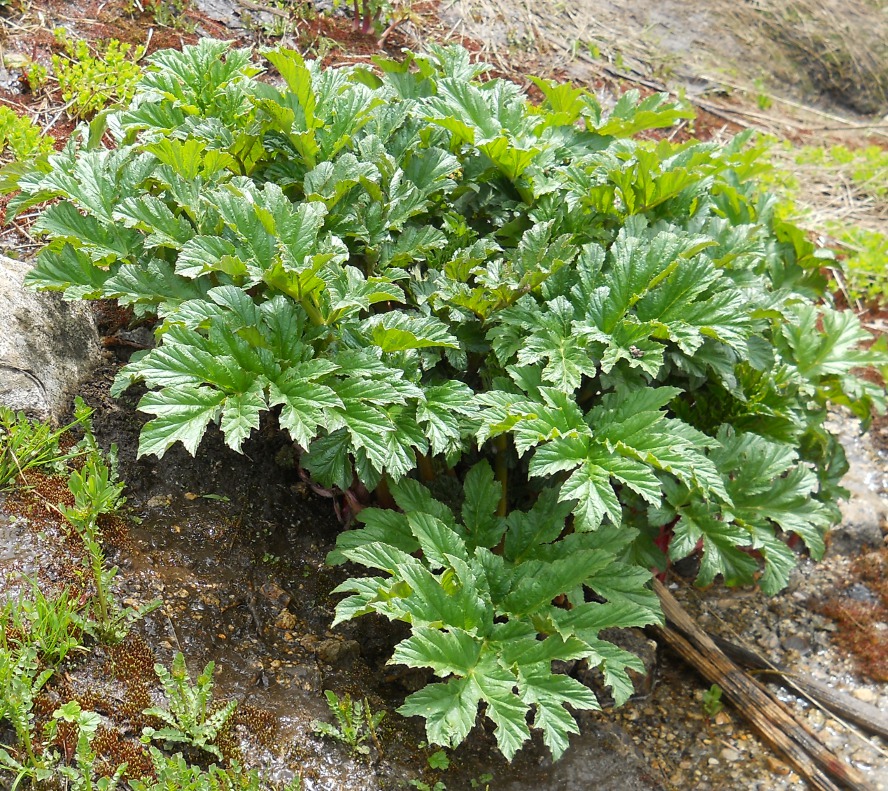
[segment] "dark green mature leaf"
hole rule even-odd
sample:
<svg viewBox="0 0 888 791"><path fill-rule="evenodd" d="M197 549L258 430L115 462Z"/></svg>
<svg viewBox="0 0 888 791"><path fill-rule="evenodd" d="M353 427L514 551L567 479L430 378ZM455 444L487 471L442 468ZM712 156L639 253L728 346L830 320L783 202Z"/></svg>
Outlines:
<svg viewBox="0 0 888 791"><path fill-rule="evenodd" d="M26 274L25 284L42 290L63 291L66 299L95 299L104 295L104 285L112 271L97 268L91 258L69 244L65 244L58 250L48 247L43 249L38 256L36 265Z"/></svg>

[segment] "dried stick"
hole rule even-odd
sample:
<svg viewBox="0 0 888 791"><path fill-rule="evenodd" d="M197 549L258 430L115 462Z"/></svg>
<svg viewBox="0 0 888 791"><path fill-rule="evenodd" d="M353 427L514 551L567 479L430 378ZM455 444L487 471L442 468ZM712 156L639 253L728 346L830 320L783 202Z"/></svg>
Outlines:
<svg viewBox="0 0 888 791"><path fill-rule="evenodd" d="M724 695L742 713L769 744L783 754L797 772L811 787L820 791L835 791L843 787L858 791L870 791L871 787L857 770L845 764L825 747L805 723L797 719L787 707L771 695L764 686L737 667L718 647L709 635L698 626L662 583L654 579L654 589L660 599L664 614L670 625L655 629L659 635L710 682L720 685Z"/></svg>

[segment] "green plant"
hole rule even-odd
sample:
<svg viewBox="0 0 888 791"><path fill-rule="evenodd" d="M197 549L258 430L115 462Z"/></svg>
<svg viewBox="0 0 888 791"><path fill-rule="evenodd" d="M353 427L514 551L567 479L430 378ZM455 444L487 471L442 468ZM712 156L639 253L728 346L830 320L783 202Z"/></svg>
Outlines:
<svg viewBox="0 0 888 791"><path fill-rule="evenodd" d="M297 10L286 0L270 0L267 6L267 11L260 10L262 7L257 8L254 13L245 13L242 17L245 28L259 34L259 40L264 40L286 36L293 35L300 29L300 21L304 19L312 19L314 13L311 7Z"/></svg>
<svg viewBox="0 0 888 791"><path fill-rule="evenodd" d="M151 779L134 779L129 781L130 788L134 791L261 791L260 778L256 770L244 771L235 760L227 770L212 764L207 770L188 764L180 752L170 758L152 746L149 749L155 777ZM298 791L299 786L295 785L291 791ZM290 786L285 790L290 791Z"/></svg>
<svg viewBox="0 0 888 791"><path fill-rule="evenodd" d="M325 690L325 695L329 709L335 720L334 724L314 719L311 724L312 730L316 733L346 744L356 754L369 755L369 746L365 743L370 737L376 743L376 730L384 717L385 711L372 713L366 700L353 700L347 693L340 698L333 690Z"/></svg>
<svg viewBox="0 0 888 791"><path fill-rule="evenodd" d="M566 706L594 708L593 694L552 669L552 661L584 658L603 669L619 703L632 692L625 670L637 660L597 636L606 627L653 624L660 616L650 574L692 554L700 557L699 585L757 583L770 594L784 586L795 561L795 535L819 558L846 467L841 446L823 425L829 404L845 405L866 422L885 403L883 390L856 372L888 360L853 314L829 305L823 268L833 261L780 213L754 179L767 167L746 135L727 145L639 141L638 132L671 126L692 113L662 96L624 95L608 115L584 89L537 80L544 101L533 106L511 82L478 79L485 69L456 46L364 68L325 69L284 48L263 52L284 79L280 87L258 80L250 52L206 39L193 48L154 54L131 105L81 130L67 148L19 178L10 213L51 200L35 224L48 239L28 282L75 298L112 298L158 320L158 345L123 368L113 392L142 381L148 388L139 408L152 416L142 431L139 453L161 456L177 441L193 454L212 423L238 451L269 410L300 448L302 469L356 511L366 490L398 503L404 512L364 509L361 529L344 533L331 560L352 559L378 574L346 582L337 620L374 612L408 623L412 634L396 648L395 660L431 669L443 680L415 693L400 711L425 717L430 743L455 747L473 727L481 702L509 759L537 727L557 757L577 727ZM443 481L457 492L445 506L429 493Z"/></svg>
<svg viewBox="0 0 888 791"><path fill-rule="evenodd" d="M841 255L841 261L833 268L834 286L848 301L880 306L888 303L888 268L885 263L888 252L888 237L872 219L877 218L888 206L888 152L876 146L854 149L843 146L813 146L795 147L790 143L770 140L771 154L776 164L769 176L770 184L786 198L780 213L786 217L795 217L829 240L829 244ZM814 195L822 203L824 193L837 199L836 184L841 191L841 212L834 217L809 204L809 196ZM850 195L852 205L862 206L863 212L848 214L847 206ZM867 207L872 217L867 221Z"/></svg>
<svg viewBox="0 0 888 791"><path fill-rule="evenodd" d="M365 35L382 33L388 19L393 14L393 6L391 0L352 0L353 21L355 30ZM334 0L334 7L338 6L338 0Z"/></svg>
<svg viewBox="0 0 888 791"><path fill-rule="evenodd" d="M110 39L102 46L94 49L84 40L72 41L61 27L56 32L57 41L64 47L65 55L54 54L52 58L53 70L70 117L80 119L91 117L108 105L118 102L125 103L132 97L135 84L141 72L138 62L146 50L141 46L132 47L115 39Z"/></svg>
<svg viewBox="0 0 888 791"><path fill-rule="evenodd" d="M724 706L722 699L722 688L714 683L710 688L703 692L702 699L703 710L708 717L713 717L723 710Z"/></svg>
<svg viewBox="0 0 888 791"><path fill-rule="evenodd" d="M163 27L167 27L190 33L195 31L195 23L188 17L189 5L188 0L144 0L144 9L138 0L132 0L143 10L147 10L151 15L155 23Z"/></svg>
<svg viewBox="0 0 888 791"><path fill-rule="evenodd" d="M61 472L66 462L78 453L63 452L59 446L59 439L77 425L82 425L79 417L69 424L55 431L46 423L29 420L23 412L16 413L4 406L0 406L0 492L16 483L27 483L26 472L32 469L47 468L54 472Z"/></svg>
<svg viewBox="0 0 888 791"><path fill-rule="evenodd" d="M213 712L212 698L214 662L208 663L193 686L187 670L183 654L177 651L170 670L158 663L154 667L164 691L169 710L150 706L143 714L159 717L167 726L159 729L148 727L143 728L143 741L159 740L184 743L206 751L221 759L221 752L214 742L219 733L234 712L237 702L233 700Z"/></svg>
<svg viewBox="0 0 888 791"><path fill-rule="evenodd" d="M431 754L428 758L428 764L431 769L446 770L450 767L450 761L445 751L439 750Z"/></svg>
<svg viewBox="0 0 888 791"><path fill-rule="evenodd" d="M766 89L767 87L763 79L761 78L754 79L754 85L757 92L756 95L756 103L760 110L767 110L771 108L773 101Z"/></svg>
<svg viewBox="0 0 888 791"><path fill-rule="evenodd" d="M474 726L480 703L495 726L500 749L509 757L531 735L525 720L528 709L534 710L533 726L542 730L545 742L557 756L567 747L567 734L579 732L566 708L598 709L594 694L577 680L550 671L551 659L557 656L588 657L602 666L615 698L622 703L633 691L626 669L643 670L638 658L596 637L600 624L619 619L623 625L641 625L657 621L656 596L642 586L649 573L619 561L615 554L602 551L595 532L576 532L558 541L572 506L558 502L555 490L544 490L530 511L513 510L508 517L496 515L502 489L487 462L480 462L467 474L460 522L446 505L432 498L424 487L408 478L391 486L391 493L404 514L370 508L357 515L364 528L342 533L330 560L335 563L348 559L383 572L387 576L350 580L335 590L353 594L338 604L335 624L370 611L411 624L412 635L397 645L391 661L413 667L430 667L447 682L430 685L408 697L399 713L426 716L429 742L457 746ZM581 588L587 585L608 601L604 604L582 601ZM571 610L552 604L566 590L573 598Z"/></svg>
<svg viewBox="0 0 888 791"><path fill-rule="evenodd" d="M476 778L472 778L470 782L471 787L474 789L483 787L485 791L489 791L489 784L493 779L493 775L489 773L485 773Z"/></svg>
<svg viewBox="0 0 888 791"><path fill-rule="evenodd" d="M420 791L446 791L446 786L443 782L437 781L433 786L421 780L413 778L408 781L408 785L412 786Z"/></svg>
<svg viewBox="0 0 888 791"><path fill-rule="evenodd" d="M26 646L33 646L37 649L40 660L46 665L56 666L61 663L70 652L82 648L82 637L84 621L81 611L83 604L72 599L68 588L63 589L57 596L47 598L36 581L32 581L30 595L22 594L16 602L9 602L0 609L0 647L10 649L12 643L18 653Z"/></svg>
<svg viewBox="0 0 888 791"><path fill-rule="evenodd" d="M16 160L24 161L41 154L45 155L53 150L54 137L48 135L44 135L43 130L35 124L30 118L16 114L12 109L5 107L0 107L0 153L8 150Z"/></svg>
<svg viewBox="0 0 888 791"><path fill-rule="evenodd" d="M40 669L37 647L30 645L15 651L0 648L0 721L7 720L15 732L19 747L0 745L0 768L14 774L13 791L26 778L39 782L55 777L55 755L44 753L39 733L35 733L34 700L52 675L52 669Z"/></svg>
<svg viewBox="0 0 888 791"><path fill-rule="evenodd" d="M49 78L49 71L44 65L35 61L30 61L22 68L22 77L27 84L29 90L35 94L43 90L47 85Z"/></svg>
<svg viewBox="0 0 888 791"><path fill-rule="evenodd" d="M127 635L132 624L160 606L161 600L155 600L139 607L119 607L111 589L118 572L117 567L107 568L101 538L100 517L118 512L126 500L123 496L124 483L116 481L116 447L112 446L109 456L110 463L106 463L95 441L90 422L91 411L78 397L75 408L77 422L85 433L79 446L86 455L86 460L79 470L74 470L69 473L68 486L74 500L73 506L60 506L59 510L80 536L86 550L86 562L95 584L94 618L84 623L84 629L103 641L111 643L120 642Z"/></svg>
<svg viewBox="0 0 888 791"><path fill-rule="evenodd" d="M78 733L73 766L61 765L56 768L57 776L71 782L69 787L76 791L113 791L117 789L127 767L126 763L120 765L112 776L94 777L94 767L96 755L91 745L101 720L96 713L82 710L79 702L71 701L54 712L50 730L52 733L56 722L61 721L76 724Z"/></svg>
<svg viewBox="0 0 888 791"><path fill-rule="evenodd" d="M827 228L838 242L840 251L844 253L843 269L844 273L844 287L851 299L860 299L867 303L883 306L888 304L888 240L888 234L862 228L846 224L830 224Z"/></svg>

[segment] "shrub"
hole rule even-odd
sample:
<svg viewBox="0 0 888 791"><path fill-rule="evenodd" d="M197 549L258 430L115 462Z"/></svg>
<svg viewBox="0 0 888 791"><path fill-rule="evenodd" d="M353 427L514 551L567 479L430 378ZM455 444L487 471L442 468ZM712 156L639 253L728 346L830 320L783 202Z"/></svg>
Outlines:
<svg viewBox="0 0 888 791"><path fill-rule="evenodd" d="M158 319L158 345L121 370L114 393L139 380L149 386L139 408L153 416L141 432L140 453L161 456L177 441L194 453L211 422L237 450L270 409L304 452L301 462L320 486L389 488L402 512L368 509L359 514L363 528L343 533L331 561L350 559L379 573L343 584L337 621L374 611L411 624L412 634L395 648L394 662L430 668L444 680L410 695L401 712L426 717L429 741L453 747L466 737L482 704L509 759L536 727L557 757L577 727L567 707L594 708L598 701L574 680L552 672L552 660L585 659L601 668L618 704L628 699L635 658L597 636L603 627L647 625L660 619L649 572L694 553L702 556L698 582L758 583L771 594L785 585L795 559L786 539L798 535L819 558L846 467L841 447L823 426L828 403L846 405L865 421L884 394L854 370L886 360L882 350L858 348L868 337L855 316L823 304L822 256L755 186L759 152L742 137L727 145L634 141L637 132L671 125L689 112L659 96L625 95L607 116L585 90L537 80L545 100L534 107L511 82L478 80L484 70L455 46L368 68L325 69L284 48L264 52L284 83L257 82L250 52L207 39L195 47L155 54L130 106L108 119L115 145L105 149L97 123L21 182L14 210L53 199L36 224L49 239L28 281L71 298L114 298ZM436 477L463 482L444 504L429 493Z"/></svg>
<svg viewBox="0 0 888 791"><path fill-rule="evenodd" d="M0 152L4 153L9 152L17 160L23 161L42 154L47 154L52 150L54 138L48 135L44 135L41 129L29 117L17 115L10 107L0 107Z"/></svg>
<svg viewBox="0 0 888 791"><path fill-rule="evenodd" d="M145 50L141 45L132 48L130 44L111 39L102 47L93 50L86 41L69 39L62 28L56 31L57 40L64 46L65 55L53 55L52 62L63 100L66 104L69 117L79 119L90 118L109 104L129 101L141 70L138 63Z"/></svg>

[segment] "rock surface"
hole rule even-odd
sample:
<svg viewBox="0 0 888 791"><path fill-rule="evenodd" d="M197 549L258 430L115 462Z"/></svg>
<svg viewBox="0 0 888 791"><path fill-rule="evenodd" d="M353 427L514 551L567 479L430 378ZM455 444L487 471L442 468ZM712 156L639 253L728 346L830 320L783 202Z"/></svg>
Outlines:
<svg viewBox="0 0 888 791"><path fill-rule="evenodd" d="M861 435L856 420L836 414L831 419L829 428L838 435L845 449L849 466L849 470L841 483L850 493L848 498L838 503L842 513L842 522L830 533L829 555L855 555L865 548L877 548L881 546L888 521L888 499L884 496L887 473L884 460L875 446L872 432Z"/></svg>
<svg viewBox="0 0 888 791"><path fill-rule="evenodd" d="M30 267L29 263L0 256L0 314L3 324L0 334L0 404L26 412L32 417L57 420L68 410L70 393L91 374L99 360L101 352L98 335L88 305L64 302L58 295L34 292L23 285L24 277Z"/></svg>

